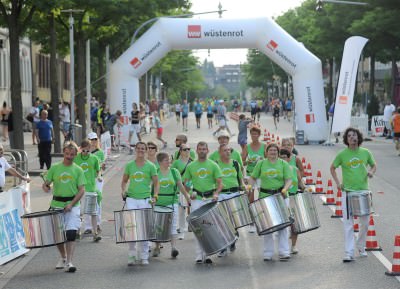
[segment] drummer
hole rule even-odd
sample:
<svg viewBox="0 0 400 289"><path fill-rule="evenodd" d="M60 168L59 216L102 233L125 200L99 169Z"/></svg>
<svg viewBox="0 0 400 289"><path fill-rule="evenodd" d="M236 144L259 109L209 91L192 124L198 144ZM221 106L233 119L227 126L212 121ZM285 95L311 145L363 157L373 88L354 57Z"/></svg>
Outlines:
<svg viewBox="0 0 400 289"><path fill-rule="evenodd" d="M342 189L342 202L343 218L345 241L345 255L342 262L349 262L354 261L354 244L353 221L352 215L348 208L348 203L347 192L351 192L354 194L358 194L369 189L368 178L372 178L375 173L377 168L375 160L372 154L368 149L361 147L363 140L363 135L358 129L350 127L344 132L343 141L347 147L339 152L331 165L330 170L333 178L336 183L338 189ZM356 246L360 257L368 257L365 246L368 227L369 215L359 217L360 223L360 230L356 242ZM343 180L340 182L336 172L336 168L341 167Z"/></svg>
<svg viewBox="0 0 400 289"><path fill-rule="evenodd" d="M183 177L184 174L189 163L191 163L193 160L190 156L191 147L187 144L181 144L180 149L179 158L173 161L172 166L170 167L177 169L182 177ZM186 209L188 205L184 200L185 199L180 198L179 206L178 210L179 214L178 218L179 222L179 228L178 226L179 235L179 239L182 240L184 239L184 233L187 226L186 225ZM192 187L191 183L185 185L189 190L188 192L190 195Z"/></svg>
<svg viewBox="0 0 400 289"><path fill-rule="evenodd" d="M218 201L232 198L239 195L241 190L244 188L243 175L238 162L234 158L233 160L231 156L233 149L227 144L220 144L219 151L218 155L220 156L216 161L220 168L222 173L222 177L223 189L219 195ZM218 257L224 257L227 253L227 249L225 249L218 253ZM235 241L230 247L230 251L233 252L236 248Z"/></svg>
<svg viewBox="0 0 400 289"><path fill-rule="evenodd" d="M74 163L81 167L84 171L86 180L85 189L86 193L97 193L97 202L100 203L102 197L101 193L96 186L96 181L99 175L100 170L99 159L95 155L90 153L90 140L83 140L80 147L81 151L74 159ZM97 215L99 212L99 206L97 206L97 210L96 215L85 215L85 223L90 221L93 229L93 241L97 242L101 240L101 236L97 230Z"/></svg>
<svg viewBox="0 0 400 289"><path fill-rule="evenodd" d="M242 151L242 156L243 164L246 165L246 173L247 177L244 179L246 180L250 177L258 161L263 160L265 156L265 144L260 142L261 130L259 127L254 125L250 130L251 139L251 143L246 145ZM249 199L251 203L254 199L254 187L249 192ZM255 226L250 224L249 229L249 233L255 233ZM259 187L259 182L258 185Z"/></svg>
<svg viewBox="0 0 400 289"><path fill-rule="evenodd" d="M178 150L174 152L174 153L172 156L172 160L176 160L179 159L180 154L180 150L179 149L182 144L186 144L188 143L188 139L186 134L179 134L176 136L175 143L177 149L178 147ZM196 158L196 153L192 148L190 151L190 158L193 160L197 159Z"/></svg>
<svg viewBox="0 0 400 289"><path fill-rule="evenodd" d="M126 202L126 206L128 210L135 209L139 209L152 208L151 203L158 199L159 189L159 184L156 166L145 158L147 149L147 144L143 142L137 142L135 147L136 159L127 163L125 167L123 177L122 176L121 189L122 197ZM148 265L149 249L150 241L139 242L140 257L142 265ZM136 242L129 242L128 262L128 266L132 266L136 264L137 260L136 247ZM152 184L154 189L154 196L152 200L151 198ZM129 187L126 189L128 183L129 181Z"/></svg>
<svg viewBox="0 0 400 289"><path fill-rule="evenodd" d="M97 135L95 132L91 132L88 134L88 138L90 142L90 148L91 154L93 154L98 157L100 166L100 172L96 181L96 185L97 191L102 197L103 188L104 181L103 180L102 174L105 169L105 155L103 150L101 149L99 139L98 140ZM102 205L102 201L101 203L102 198L101 196L100 198L99 205L99 209L97 217L97 232L101 234L101 221ZM89 222L85 222L85 232L83 233L89 234L93 233L93 229L91 226L91 222L87 221Z"/></svg>
<svg viewBox="0 0 400 289"><path fill-rule="evenodd" d="M219 194L223 188L222 181L222 174L220 168L215 162L208 159L207 155L209 151L207 142L200 141L197 145L197 159L189 164L186 169L184 176L184 185L191 181L193 185L193 192L191 196L192 202L192 210L195 210L212 201L217 201ZM197 240L195 238L196 254L195 262L198 264L204 263L208 264L212 264L212 260L208 257L205 257L204 251Z"/></svg>
<svg viewBox="0 0 400 289"><path fill-rule="evenodd" d="M46 174L45 181L42 186L43 189L46 193L50 191L50 184L53 183L53 197L50 206L51 209L64 209L64 223L67 242L63 244L57 245L61 258L56 265L56 269L61 269L65 268L66 272L75 272L76 268L72 263L73 256L75 245L75 241L80 225L80 198L84 195L86 182L84 172L81 167L72 162L73 161L78 151L78 147L74 142L70 141L65 143L63 149L63 161L52 165Z"/></svg>
<svg viewBox="0 0 400 289"><path fill-rule="evenodd" d="M294 145L293 140L292 138L283 138L281 144L281 149L285 149L290 152L290 154L289 159L284 159L292 166L297 167L300 173L300 175L302 178L306 175L304 175L304 170L303 165L301 160L297 155L293 153L294 149Z"/></svg>
<svg viewBox="0 0 400 289"><path fill-rule="evenodd" d="M223 130L219 133L218 138L218 142L220 146L229 144L230 137L229 133L225 130ZM243 162L241 156L241 154L235 149L231 148L232 152L231 151L230 159L235 160L238 162L241 172L243 169ZM216 162L221 159L220 149L218 149L212 153L209 157L209 159L214 161Z"/></svg>
<svg viewBox="0 0 400 289"><path fill-rule="evenodd" d="M289 192L289 196L293 196L297 194L299 190L303 191L305 190L305 186L302 180L302 178L300 174L300 170L292 163L288 161L291 160L291 154L292 156L291 150L288 150L284 148L283 147L280 151L279 156L282 160L286 161L289 163L292 174L292 184L289 189L288 192ZM293 224L291 227L292 228L291 233L291 244L292 242L291 250L291 254L297 254L298 252L296 245L298 237L298 234L294 232L293 228Z"/></svg>
<svg viewBox="0 0 400 289"><path fill-rule="evenodd" d="M148 149L147 154L147 160L148 160L154 164L158 170L160 166L157 160L158 147L156 143L152 141L148 141L147 144Z"/></svg>
<svg viewBox="0 0 400 289"><path fill-rule="evenodd" d="M168 154L164 152L157 153L157 161L160 167L158 171L158 177L160 186L159 197L155 205L160 206L168 207L173 209L173 216L171 230L171 257L175 259L178 256L179 252L176 247L178 218L178 201L177 192L180 191L185 197L188 204L190 204L190 197L183 186L181 176L178 170L174 168L170 168L170 158ZM153 251L153 257L158 257L160 253L160 243L156 243L156 246Z"/></svg>
<svg viewBox="0 0 400 289"><path fill-rule="evenodd" d="M278 158L279 154L279 148L277 144L271 143L266 148L266 154L267 158L258 162L249 180L249 185L254 185L257 179L261 180L260 192L259 197L260 199L271 196L274 194L281 194L286 199L288 195L288 191L292 183L292 173L289 164L285 161ZM278 231L279 247L279 257L280 261L287 261L290 259L288 238L288 231L286 227ZM272 234L264 235L264 248L263 253L264 261L271 261L274 254L274 242Z"/></svg>

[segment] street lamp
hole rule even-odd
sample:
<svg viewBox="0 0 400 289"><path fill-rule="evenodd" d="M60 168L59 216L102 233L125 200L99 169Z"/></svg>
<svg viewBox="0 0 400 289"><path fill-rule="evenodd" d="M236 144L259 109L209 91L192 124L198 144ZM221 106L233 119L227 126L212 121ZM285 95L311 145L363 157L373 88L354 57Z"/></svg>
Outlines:
<svg viewBox="0 0 400 289"><path fill-rule="evenodd" d="M356 5L363 6L368 5L368 3L362 2L347 1L335 0L316 0L316 11L321 12L323 9L323 3L330 3L339 4L352 5Z"/></svg>
<svg viewBox="0 0 400 289"><path fill-rule="evenodd" d="M61 12L68 13L70 14L69 19L69 26L70 56L70 87L71 107L71 125L75 124L75 96L74 75L74 22L73 13L79 13L84 12L84 10L74 9L70 9L66 10L61 10ZM75 130L72 130L72 139L75 140Z"/></svg>

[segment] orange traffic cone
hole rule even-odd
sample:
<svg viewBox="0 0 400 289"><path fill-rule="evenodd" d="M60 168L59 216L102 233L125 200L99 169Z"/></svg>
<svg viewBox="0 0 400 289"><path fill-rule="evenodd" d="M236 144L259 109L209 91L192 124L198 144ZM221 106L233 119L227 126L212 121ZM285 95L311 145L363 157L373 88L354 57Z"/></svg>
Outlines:
<svg viewBox="0 0 400 289"><path fill-rule="evenodd" d="M393 258L392 269L391 271L386 271L385 274L389 276L400 276L400 236L395 236L395 242L394 246L395 246L393 254Z"/></svg>
<svg viewBox="0 0 400 289"><path fill-rule="evenodd" d="M371 215L370 217L367 235L366 244L366 251L380 251L383 249L378 245L378 241L377 241L375 228L373 216Z"/></svg>
<svg viewBox="0 0 400 289"><path fill-rule="evenodd" d="M337 192L336 205L335 214L330 217L333 218L342 218L343 216L342 205L341 196L342 198L342 193L340 189Z"/></svg>
<svg viewBox="0 0 400 289"><path fill-rule="evenodd" d="M277 140L276 141L278 146L280 147L281 145L280 139L278 135L277 137Z"/></svg>
<svg viewBox="0 0 400 289"><path fill-rule="evenodd" d="M359 217L355 216L353 218L353 224L354 222L353 228L354 232L359 232L359 223L358 218Z"/></svg>
<svg viewBox="0 0 400 289"><path fill-rule="evenodd" d="M265 128L264 130L264 137L263 141L267 141L267 132Z"/></svg>
<svg viewBox="0 0 400 289"><path fill-rule="evenodd" d="M315 193L318 194L323 194L324 192L323 193L322 181L321 177L321 173L318 169L317 176L316 186Z"/></svg>
<svg viewBox="0 0 400 289"><path fill-rule="evenodd" d="M304 156L302 159L302 163L304 172L306 172L307 167L306 166L306 161Z"/></svg>
<svg viewBox="0 0 400 289"><path fill-rule="evenodd" d="M325 200L324 205L335 205L335 199L332 186L332 181L330 178L328 181L328 188L326 194L326 202Z"/></svg>
<svg viewBox="0 0 400 289"><path fill-rule="evenodd" d="M267 138L267 140L266 141L268 145L271 141L270 134L268 131Z"/></svg>
<svg viewBox="0 0 400 289"><path fill-rule="evenodd" d="M276 135L272 134L271 141L273 143L275 143L275 136Z"/></svg>
<svg viewBox="0 0 400 289"><path fill-rule="evenodd" d="M310 185L315 184L312 178L312 174L311 165L312 164L308 163L307 168L306 183L306 185Z"/></svg>

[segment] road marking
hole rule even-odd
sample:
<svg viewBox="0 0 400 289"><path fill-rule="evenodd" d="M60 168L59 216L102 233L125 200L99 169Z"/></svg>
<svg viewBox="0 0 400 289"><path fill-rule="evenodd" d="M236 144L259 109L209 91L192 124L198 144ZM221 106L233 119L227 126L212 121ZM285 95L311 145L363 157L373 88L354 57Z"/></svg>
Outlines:
<svg viewBox="0 0 400 289"><path fill-rule="evenodd" d="M371 253L379 260L388 271L391 271L392 269L392 264L381 252L377 251L368 251ZM335 208L336 209L334 205L330 205L328 206L332 212L335 212ZM319 197L325 204L326 200L326 197L324 196L319 196ZM400 282L400 276L394 276L399 282ZM343 223L343 218L341 218L340 219ZM380 216L377 214L373 216ZM357 234L356 232L355 234Z"/></svg>
<svg viewBox="0 0 400 289"><path fill-rule="evenodd" d="M247 231L243 234L240 235L243 236L245 247L246 254L248 258L249 262L250 277L252 284L251 288L258 289L259 289L258 283L257 282L256 273L254 268L254 264L252 256L250 256L250 252L252 252L252 247L251 249L250 243L248 239L248 235L249 233Z"/></svg>

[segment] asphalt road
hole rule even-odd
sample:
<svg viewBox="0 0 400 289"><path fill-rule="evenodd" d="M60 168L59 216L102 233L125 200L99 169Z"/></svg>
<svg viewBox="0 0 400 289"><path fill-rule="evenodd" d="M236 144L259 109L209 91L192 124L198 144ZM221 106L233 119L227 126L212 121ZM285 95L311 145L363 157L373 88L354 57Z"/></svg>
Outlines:
<svg viewBox="0 0 400 289"><path fill-rule="evenodd" d="M170 245L165 243L160 257L151 258L148 266L127 267L127 244L115 244L114 233L113 211L121 209L120 184L124 164L132 158L124 152L114 156L113 166L106 175L103 206L103 240L99 243L93 243L89 237L78 242L73 263L79 268L75 274L68 274L54 269L59 254L54 247L33 250L24 257L0 267L0 271L6 272L0 278L0 288L18 289L53 288L160 288L250 288L399 288L400 284L397 278L385 276L386 268L376 256L370 253L368 258L356 258L355 262L347 264L342 263L343 251L343 231L340 219L331 219L332 212L329 207L323 206L319 196L315 196L321 227L316 230L300 235L298 243L299 254L295 256L288 262L279 262L276 255L273 262L264 262L262 258L262 237L248 233L247 226L241 229L236 251L223 258L213 256L214 264L210 266L194 264L194 242L192 233L186 233L184 240L178 241L179 257L175 260L170 259ZM374 154L378 164L377 175L369 182L374 193L375 223L379 245L383 248L382 256L392 262L394 237L397 233L400 199L398 192L400 181L397 167L399 158L390 142L379 139L365 144ZM315 146L297 146L300 152L312 165L314 176L317 170L321 170L325 189L329 173L329 167L336 153L344 145L336 145L331 147ZM189 118L189 142L193 147L200 139L209 142L211 151L217 147L217 143L203 116L202 129L196 129L194 119ZM33 212L47 208L49 196L40 191L40 179L34 179L32 186L32 200ZM173 143L175 136L182 129L171 119L166 122L165 136L168 142L168 152L174 152ZM282 119L277 132L282 137L291 135L291 124ZM272 120L270 116L263 116L261 120L263 127L272 128ZM236 123L231 120L230 127L236 131ZM230 141L236 145L236 136ZM155 136L145 136L145 141Z"/></svg>

